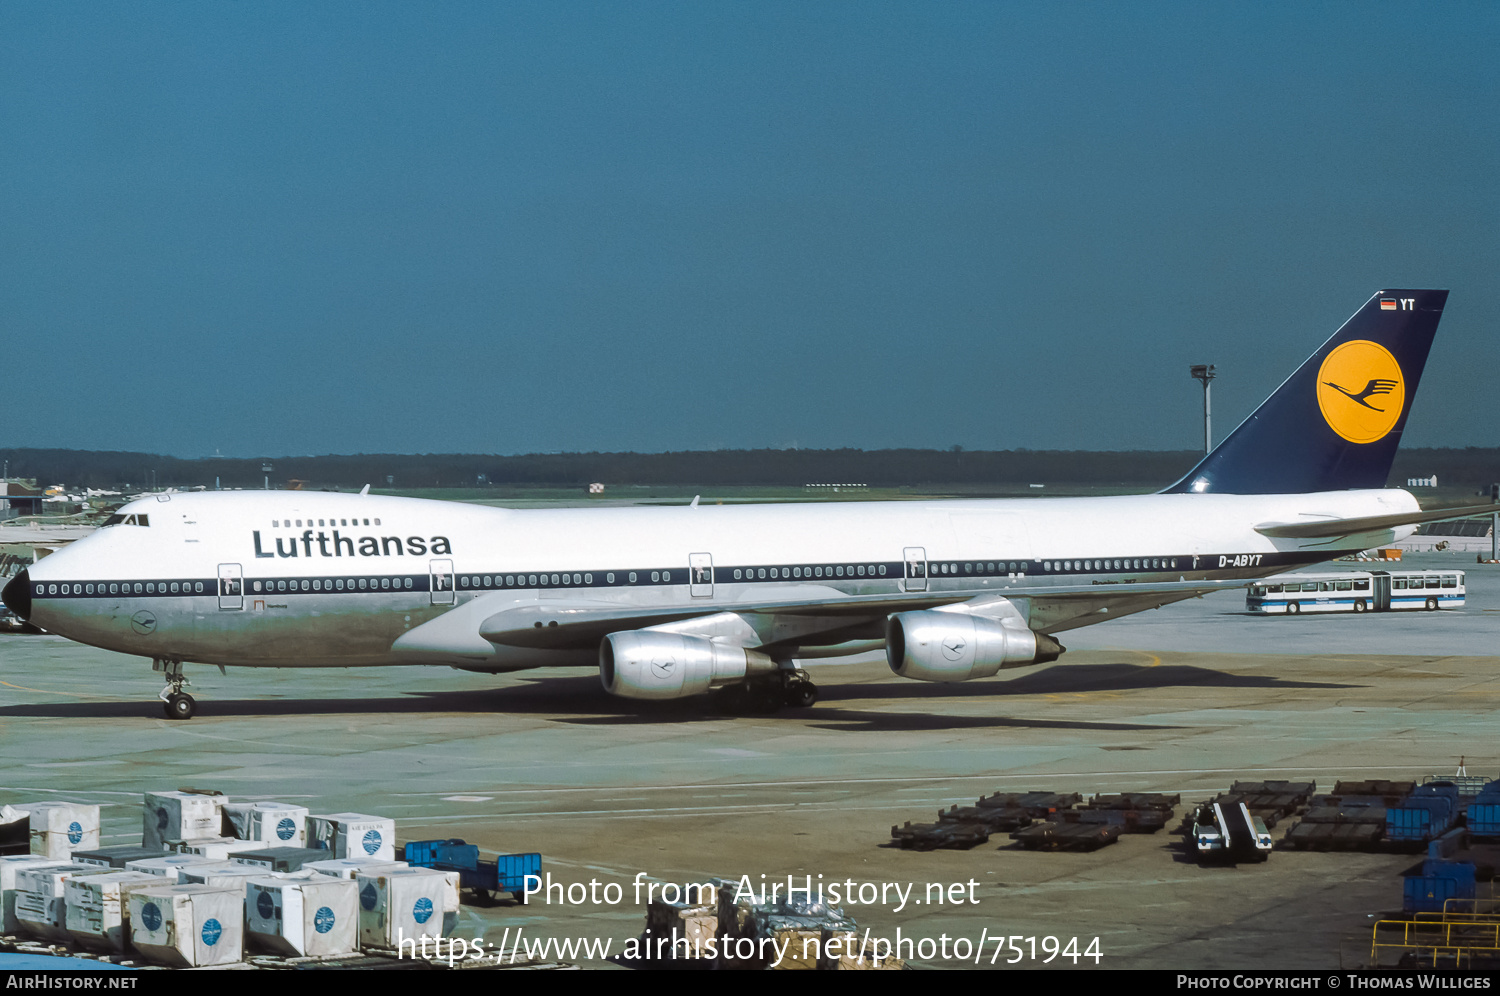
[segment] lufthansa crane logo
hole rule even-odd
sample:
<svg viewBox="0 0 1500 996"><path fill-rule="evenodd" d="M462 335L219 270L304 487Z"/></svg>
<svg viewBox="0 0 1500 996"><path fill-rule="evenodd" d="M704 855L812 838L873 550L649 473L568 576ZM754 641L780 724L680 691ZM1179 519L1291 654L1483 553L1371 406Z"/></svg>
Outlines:
<svg viewBox="0 0 1500 996"><path fill-rule="evenodd" d="M1319 407L1328 425L1342 438L1358 444L1372 443L1386 436L1394 427L1404 408L1404 378L1400 367L1393 355L1381 345L1367 340L1351 340L1334 349L1323 362L1318 372L1317 397Z"/></svg>

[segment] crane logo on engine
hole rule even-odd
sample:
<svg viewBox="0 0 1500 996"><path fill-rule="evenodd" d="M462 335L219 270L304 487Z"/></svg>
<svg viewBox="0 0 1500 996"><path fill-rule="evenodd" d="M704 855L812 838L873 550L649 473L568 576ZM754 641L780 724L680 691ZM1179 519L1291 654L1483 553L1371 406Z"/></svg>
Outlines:
<svg viewBox="0 0 1500 996"><path fill-rule="evenodd" d="M951 661L956 661L962 658L967 646L966 641L961 638L950 638L942 640L942 649L946 658Z"/></svg>
<svg viewBox="0 0 1500 996"><path fill-rule="evenodd" d="M666 677L670 675L677 662L674 658L669 657L665 658L657 657L652 660L651 665L654 672L658 677Z"/></svg>

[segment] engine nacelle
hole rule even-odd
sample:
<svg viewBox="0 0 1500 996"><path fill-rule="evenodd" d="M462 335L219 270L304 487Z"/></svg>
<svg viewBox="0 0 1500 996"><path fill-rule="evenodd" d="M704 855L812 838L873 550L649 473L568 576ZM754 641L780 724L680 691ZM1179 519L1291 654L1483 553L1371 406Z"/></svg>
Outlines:
<svg viewBox="0 0 1500 996"><path fill-rule="evenodd" d="M606 692L628 698L654 700L673 699L706 693L712 688L737 682L750 674L774 671L778 666L765 654L735 646L719 644L705 638L651 630L611 633L602 640L599 653L600 678Z"/></svg>
<svg viewBox="0 0 1500 996"><path fill-rule="evenodd" d="M1049 662L1058 658L1065 648L1048 635L1031 631L1011 608L1017 619L1003 621L958 612L926 611L899 613L888 618L886 647L889 666L894 673L903 677L929 681L954 682L991 676L1001 669Z"/></svg>

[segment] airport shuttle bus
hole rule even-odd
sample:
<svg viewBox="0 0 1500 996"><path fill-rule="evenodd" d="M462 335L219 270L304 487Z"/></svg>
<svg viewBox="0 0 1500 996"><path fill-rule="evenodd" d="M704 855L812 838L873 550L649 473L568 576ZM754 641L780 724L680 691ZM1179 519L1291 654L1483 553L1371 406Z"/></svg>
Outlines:
<svg viewBox="0 0 1500 996"><path fill-rule="evenodd" d="M1454 608L1463 607L1465 600L1465 576L1463 571L1375 571L1284 575L1270 578L1247 589L1246 608L1251 613L1296 615L1302 612L1367 611Z"/></svg>

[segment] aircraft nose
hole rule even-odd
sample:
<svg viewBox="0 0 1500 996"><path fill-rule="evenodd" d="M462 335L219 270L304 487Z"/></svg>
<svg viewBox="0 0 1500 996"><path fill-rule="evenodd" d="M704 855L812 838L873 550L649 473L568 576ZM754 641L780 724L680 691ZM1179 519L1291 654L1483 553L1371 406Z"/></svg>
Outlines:
<svg viewBox="0 0 1500 996"><path fill-rule="evenodd" d="M24 621L29 620L31 609L31 588L28 570L22 569L0 592L0 598L8 608Z"/></svg>

